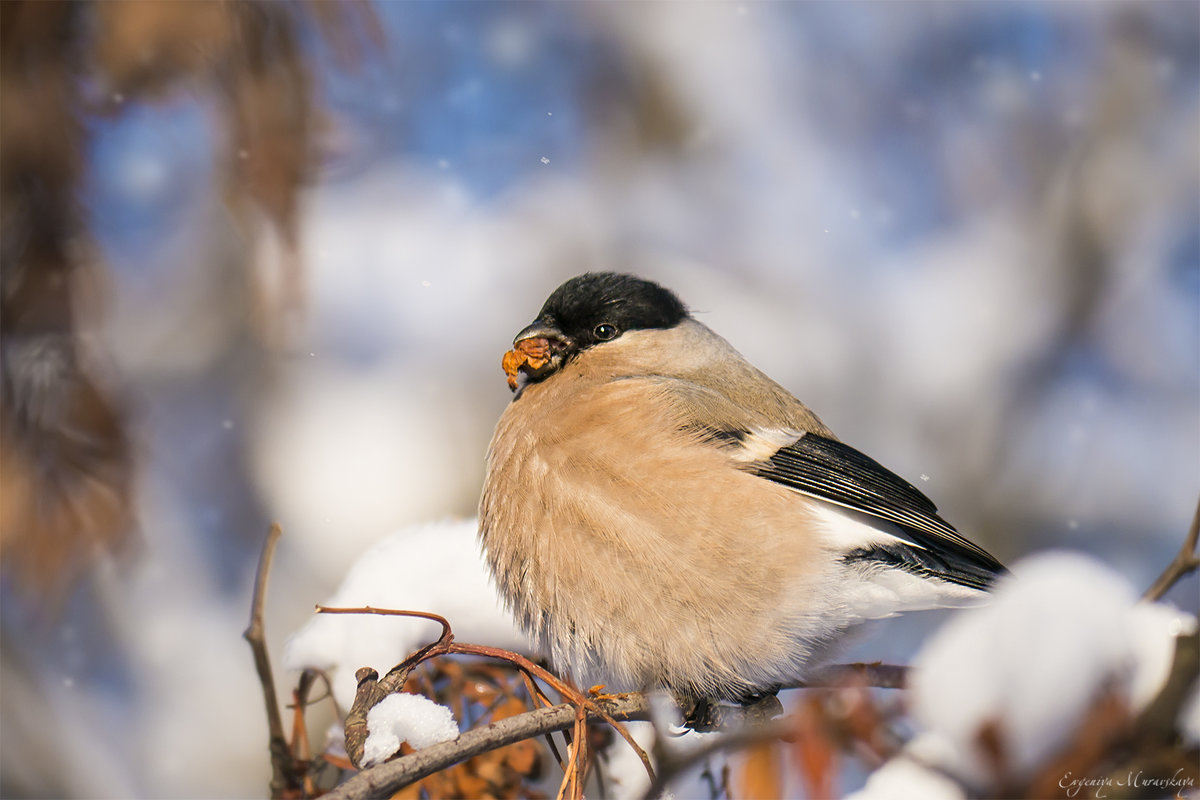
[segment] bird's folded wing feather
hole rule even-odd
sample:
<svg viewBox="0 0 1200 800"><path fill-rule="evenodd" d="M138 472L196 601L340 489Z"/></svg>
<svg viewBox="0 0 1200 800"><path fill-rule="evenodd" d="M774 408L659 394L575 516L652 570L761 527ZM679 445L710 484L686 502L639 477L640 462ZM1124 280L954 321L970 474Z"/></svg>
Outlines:
<svg viewBox="0 0 1200 800"><path fill-rule="evenodd" d="M859 451L832 438L775 420L753 418L736 421L738 414L723 393L695 381L670 378L654 378L660 389L670 395L683 418L683 426L696 432L704 443L729 451L742 469L801 493L892 524L886 527L895 540L884 543L871 542L846 554L849 560L874 561L976 588L984 588L1006 570L992 555L963 537L937 514L937 507L915 487Z"/></svg>
<svg viewBox="0 0 1200 800"><path fill-rule="evenodd" d="M896 524L900 537L925 553L905 552L886 547L866 548L860 555L895 562L897 566L929 573L963 585L983 587L1004 570L1001 564L984 550L963 537L936 513L936 506L916 488L869 457L843 443L811 433L806 433L794 442L780 448L767 459L750 463L746 467L755 474L803 493Z"/></svg>

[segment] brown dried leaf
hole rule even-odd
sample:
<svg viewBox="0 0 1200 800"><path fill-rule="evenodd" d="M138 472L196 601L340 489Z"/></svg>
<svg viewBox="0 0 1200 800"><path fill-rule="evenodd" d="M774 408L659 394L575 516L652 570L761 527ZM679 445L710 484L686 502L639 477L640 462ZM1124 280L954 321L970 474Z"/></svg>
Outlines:
<svg viewBox="0 0 1200 800"><path fill-rule="evenodd" d="M792 745L796 768L805 784L809 797L836 797L836 779L840 763L838 746L834 733L834 725L827 715L823 701L828 692L808 692L798 707L795 716L795 738Z"/></svg>
<svg viewBox="0 0 1200 800"><path fill-rule="evenodd" d="M515 772L531 780L535 780L539 777L541 770L541 760L542 752L539 745L527 740L506 748L506 763Z"/></svg>
<svg viewBox="0 0 1200 800"><path fill-rule="evenodd" d="M505 785L507 774L504 763L506 755L497 750L476 758L472 766L474 775L486 782L490 790L494 790Z"/></svg>
<svg viewBox="0 0 1200 800"><path fill-rule="evenodd" d="M464 695L473 702L477 703L484 707L489 708L498 703L503 694L501 690L494 686L483 681L468 681L463 684L462 690Z"/></svg>
<svg viewBox="0 0 1200 800"><path fill-rule="evenodd" d="M356 672L357 687L355 697L344 724L344 738L346 752L355 768L360 767L368 733L367 718L369 711L384 698L385 693L378 685L378 674L376 670L364 666Z"/></svg>
<svg viewBox="0 0 1200 800"><path fill-rule="evenodd" d="M528 705L520 699L513 697L502 702L493 710L493 718L497 720L517 715L525 712L529 710Z"/></svg>
<svg viewBox="0 0 1200 800"><path fill-rule="evenodd" d="M96 558L121 544L131 529L131 455L121 412L81 369L68 335L42 336L9 333L4 338L0 385L0 437L5 445L0 451L0 563L26 593L54 599Z"/></svg>
<svg viewBox="0 0 1200 800"><path fill-rule="evenodd" d="M738 797L748 800L775 800L783 796L783 779L782 762L778 742L771 741L753 746L744 752L738 783Z"/></svg>
<svg viewBox="0 0 1200 800"><path fill-rule="evenodd" d="M415 784L424 795L433 798L468 797L495 798L540 796L530 783L540 776L543 753L542 742L526 741L480 755L429 777ZM493 713L496 719L526 712L528 707L513 690L513 686L523 686L519 671L505 665L441 658L424 664L410 678L406 688L432 697L435 701L458 708L465 700L472 705L471 715L477 719L489 706L477 700L480 695L496 703ZM401 752L410 751L406 744ZM416 795L402 795L407 799Z"/></svg>
<svg viewBox="0 0 1200 800"><path fill-rule="evenodd" d="M390 796L390 800L421 800L424 789L423 782L417 782L401 788Z"/></svg>
<svg viewBox="0 0 1200 800"><path fill-rule="evenodd" d="M112 91L131 97L142 96L156 97L171 89L182 78L198 74L206 75L228 63L233 42L233 23L230 5L217 3L164 3L159 0L126 0L118 3L102 3L92 6L98 23L93 53L97 68L106 78Z"/></svg>
<svg viewBox="0 0 1200 800"><path fill-rule="evenodd" d="M18 575L23 588L53 597L98 556L122 543L131 528L131 455L122 406L100 387L96 374L80 364L75 313L84 294L78 290L81 242L87 242L78 200L83 163L88 151L81 74L86 70L102 76L102 108L118 114L126 97L160 96L182 82L220 88L232 143L228 164L231 204L257 206L283 242L278 294L258 299L265 313L256 318L268 332L278 328L277 311L299 307L301 281L296 239L299 189L314 165L312 84L297 32L297 17L310 13L337 50L346 50L350 34L382 45L375 13L365 4L171 3L149 0L93 4L6 1L0 4L0 107L21 112L0 114L0 324L3 335L3 397L0 401L4 447L0 459L0 552L5 570ZM44 338L62 343L50 363L26 356Z"/></svg>
<svg viewBox="0 0 1200 800"><path fill-rule="evenodd" d="M355 67L362 61L365 54L381 51L385 45L383 29L372 5L364 0L343 0L337 3L331 3L326 0L312 0L306 6L333 52L338 64L344 67Z"/></svg>
<svg viewBox="0 0 1200 800"><path fill-rule="evenodd" d="M976 732L976 744L991 772L999 780L1003 780L1008 775L1010 762L1005 741L1004 731L1000 719L994 718L985 721Z"/></svg>
<svg viewBox="0 0 1200 800"><path fill-rule="evenodd" d="M130 533L131 448L124 427L124 409L99 385L95 372L86 370L75 335L80 239L83 226L77 196L87 138L79 117L78 63L84 8L73 3L0 3L0 107L21 112L0 114L0 326L0 440L0 555L5 570L27 594L54 601L97 556L115 549Z"/></svg>

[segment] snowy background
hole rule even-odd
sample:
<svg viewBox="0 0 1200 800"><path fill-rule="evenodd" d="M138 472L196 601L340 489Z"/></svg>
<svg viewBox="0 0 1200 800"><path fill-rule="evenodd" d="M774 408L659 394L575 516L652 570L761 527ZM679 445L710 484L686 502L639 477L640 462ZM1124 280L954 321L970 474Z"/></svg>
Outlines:
<svg viewBox="0 0 1200 800"><path fill-rule="evenodd" d="M4 585L3 786L38 796L255 797L268 779L265 720L249 651L242 640L258 548L272 519L284 527L266 621L274 658L363 550L405 525L474 515L490 431L510 396L498 360L558 283L588 269L630 270L674 288L699 317L814 409L839 436L919 485L955 525L1005 561L1052 547L1089 551L1135 587L1147 587L1176 550L1195 508L1200 468L1200 6L1191 3L911 4L379 4L385 44L355 68L340 64L315 35L303 38L322 108L323 163L301 201L304 312L281 345L248 346L256 308L245 299L236 253L266 262L278 257L269 239L247 241L212 174L225 146L206 97L185 88L93 122L85 202L107 268L102 320L89 333L131 400L138 455L138 548L96 569L51 616ZM933 622L917 617L881 629L853 654L907 662ZM1199 591L1195 575L1168 597L1194 614Z"/></svg>

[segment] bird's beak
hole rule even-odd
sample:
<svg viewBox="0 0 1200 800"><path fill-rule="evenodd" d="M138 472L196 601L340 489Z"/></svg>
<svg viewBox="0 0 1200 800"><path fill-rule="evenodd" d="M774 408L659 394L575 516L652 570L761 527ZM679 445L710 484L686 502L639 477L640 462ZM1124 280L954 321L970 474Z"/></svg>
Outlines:
<svg viewBox="0 0 1200 800"><path fill-rule="evenodd" d="M518 387L518 375L522 373L532 380L541 380L559 368L571 343L569 338L553 325L539 320L526 327L515 337L513 349L505 353L502 362L510 389L516 391Z"/></svg>
<svg viewBox="0 0 1200 800"><path fill-rule="evenodd" d="M522 342L539 339L563 342L566 337L557 327L539 320L534 322L518 333L514 339L514 347L519 346Z"/></svg>

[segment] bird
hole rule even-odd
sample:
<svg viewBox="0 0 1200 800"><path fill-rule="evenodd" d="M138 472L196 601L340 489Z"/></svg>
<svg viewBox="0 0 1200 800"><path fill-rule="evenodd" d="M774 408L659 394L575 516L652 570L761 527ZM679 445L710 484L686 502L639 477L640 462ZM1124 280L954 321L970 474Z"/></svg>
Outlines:
<svg viewBox="0 0 1200 800"><path fill-rule="evenodd" d="M800 681L825 662L848 633L867 621L919 609L973 604L1006 569L996 558L958 533L918 489L864 454L840 441L807 406L745 359L731 344L694 317L674 292L639 276L590 271L566 281L551 293L532 322L519 332L501 362L514 395L496 425L488 450L479 513L479 540L498 593L541 654L579 683L621 691L668 690L694 711L710 703L751 703Z"/></svg>

